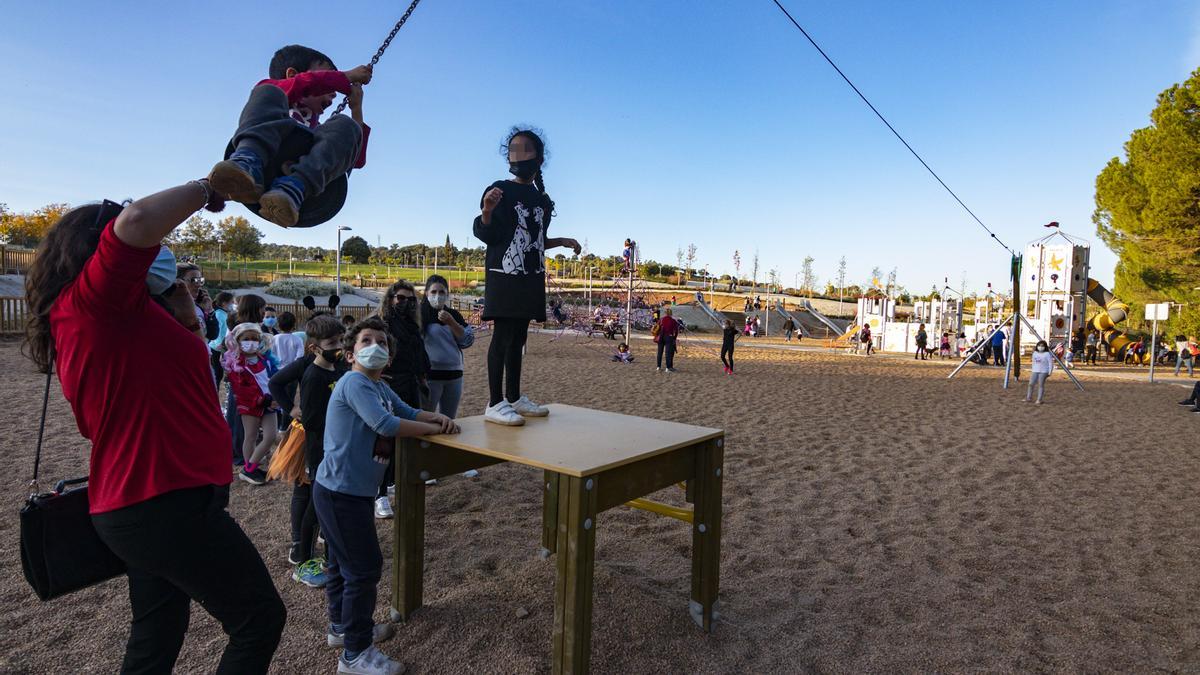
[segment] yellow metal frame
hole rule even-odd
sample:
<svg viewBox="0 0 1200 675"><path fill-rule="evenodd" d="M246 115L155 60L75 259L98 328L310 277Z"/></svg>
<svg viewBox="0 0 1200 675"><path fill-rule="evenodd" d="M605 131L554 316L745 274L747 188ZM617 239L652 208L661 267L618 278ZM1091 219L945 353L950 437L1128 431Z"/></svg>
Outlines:
<svg viewBox="0 0 1200 675"><path fill-rule="evenodd" d="M629 501L624 505L648 511L661 515L674 518L689 523L694 523L694 514L692 510L671 506L641 498L637 498Z"/></svg>

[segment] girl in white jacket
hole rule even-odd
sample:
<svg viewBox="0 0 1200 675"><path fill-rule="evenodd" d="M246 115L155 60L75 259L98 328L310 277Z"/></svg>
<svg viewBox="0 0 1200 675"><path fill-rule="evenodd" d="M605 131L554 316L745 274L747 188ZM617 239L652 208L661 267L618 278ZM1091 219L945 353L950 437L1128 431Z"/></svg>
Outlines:
<svg viewBox="0 0 1200 675"><path fill-rule="evenodd" d="M1025 401L1029 402L1036 386L1037 396L1036 405L1042 404L1046 379L1053 370L1053 357L1050 352L1046 341L1040 340L1036 345L1032 357L1031 376Z"/></svg>

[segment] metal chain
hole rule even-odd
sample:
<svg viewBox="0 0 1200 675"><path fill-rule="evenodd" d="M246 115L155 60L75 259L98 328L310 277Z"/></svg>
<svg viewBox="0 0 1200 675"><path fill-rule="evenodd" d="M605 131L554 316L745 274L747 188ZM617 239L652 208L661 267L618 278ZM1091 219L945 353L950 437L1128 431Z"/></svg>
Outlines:
<svg viewBox="0 0 1200 675"><path fill-rule="evenodd" d="M412 14L421 0L413 0L409 7L390 32L370 61L370 66L375 67L397 34ZM348 104L349 99L347 95L341 102L334 111L333 115L341 114Z"/></svg>

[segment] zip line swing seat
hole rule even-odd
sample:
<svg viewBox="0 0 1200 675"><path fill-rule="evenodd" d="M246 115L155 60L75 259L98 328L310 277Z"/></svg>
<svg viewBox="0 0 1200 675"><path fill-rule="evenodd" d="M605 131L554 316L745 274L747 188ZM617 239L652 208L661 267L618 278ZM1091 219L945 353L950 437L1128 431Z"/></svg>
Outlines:
<svg viewBox="0 0 1200 675"><path fill-rule="evenodd" d="M324 223L335 217L344 205L348 191L348 171L345 176L341 176L329 182L319 194L307 195L301 204L295 228L308 228ZM269 187L276 178L290 174L291 168L300 158L309 153L315 140L312 129L297 125L285 135L276 153L265 162L263 168L263 188ZM372 67L376 65L396 35L412 14L421 0L413 0L406 11L394 26L369 62ZM331 116L341 114L349 102L347 97L336 107ZM259 203L245 203L247 208L261 217ZM227 147L224 159L228 159L235 149L231 143Z"/></svg>

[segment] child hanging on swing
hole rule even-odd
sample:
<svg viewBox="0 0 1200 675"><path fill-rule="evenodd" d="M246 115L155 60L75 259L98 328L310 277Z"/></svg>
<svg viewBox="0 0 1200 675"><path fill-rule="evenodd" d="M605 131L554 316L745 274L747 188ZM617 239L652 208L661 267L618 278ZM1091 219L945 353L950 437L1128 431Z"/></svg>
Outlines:
<svg viewBox="0 0 1200 675"><path fill-rule="evenodd" d="M362 117L362 86L372 81L372 67L366 64L344 72L336 70L331 59L319 51L298 45L289 45L278 50L271 60L268 79L260 81L252 90L231 143L233 151L229 158L214 165L208 180L214 191L234 201L259 205L260 217L284 227L293 227L297 222L303 202L323 192L327 184L351 170L365 166L367 140L370 132ZM314 137L311 149L296 160L289 174L276 177L268 187L263 185L264 169L276 154L287 135L296 132L299 127ZM335 92L347 95L351 116L334 115L322 125L319 118L333 101Z"/></svg>
<svg viewBox="0 0 1200 675"><path fill-rule="evenodd" d="M555 204L546 193L542 170L546 155L543 140L535 130L513 127L504 146L513 180L496 181L486 189L481 200L481 214L474 219L474 235L486 244L486 280L483 319L494 321L494 331L488 354L489 403L485 411L486 421L509 426L524 425L524 416L539 417L548 415L548 410L522 394L520 381L523 352L530 321L546 322L545 251L555 247L570 247L577 256L582 248L574 238L546 238Z"/></svg>

